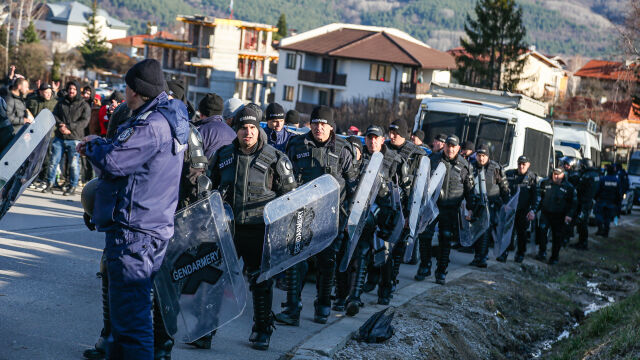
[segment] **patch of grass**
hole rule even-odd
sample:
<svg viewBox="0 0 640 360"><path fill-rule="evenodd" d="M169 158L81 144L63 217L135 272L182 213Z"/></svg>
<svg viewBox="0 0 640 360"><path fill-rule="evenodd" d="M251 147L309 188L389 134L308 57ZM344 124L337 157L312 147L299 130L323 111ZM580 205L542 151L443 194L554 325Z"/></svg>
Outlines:
<svg viewBox="0 0 640 360"><path fill-rule="evenodd" d="M576 270L571 270L569 271L564 273L552 279L551 281L561 284L575 284L579 281L579 277Z"/></svg>
<svg viewBox="0 0 640 360"><path fill-rule="evenodd" d="M618 356L622 358L637 358L638 354L630 352L640 350L640 302L640 291L636 291L633 295L617 303L602 309L590 316L573 336L559 343L557 349L551 358L558 360L581 359L589 350L605 347L610 356Z"/></svg>

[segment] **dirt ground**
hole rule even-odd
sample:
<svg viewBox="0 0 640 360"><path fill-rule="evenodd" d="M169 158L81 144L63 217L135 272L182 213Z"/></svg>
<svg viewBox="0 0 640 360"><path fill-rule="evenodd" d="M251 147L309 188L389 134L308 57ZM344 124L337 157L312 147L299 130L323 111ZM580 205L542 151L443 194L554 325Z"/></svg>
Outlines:
<svg viewBox="0 0 640 360"><path fill-rule="evenodd" d="M612 235L607 239L591 236L589 251L578 251L567 247L561 251L560 264L553 266L528 258L521 264L514 263L511 256L506 264L497 263L486 269L476 271L416 298L395 310L394 337L381 344L367 344L352 340L341 350L335 354L334 359L526 359L537 358L574 359L640 359L640 341L635 341L640 331L640 235L640 218L635 214L625 217L624 225L612 229Z"/></svg>

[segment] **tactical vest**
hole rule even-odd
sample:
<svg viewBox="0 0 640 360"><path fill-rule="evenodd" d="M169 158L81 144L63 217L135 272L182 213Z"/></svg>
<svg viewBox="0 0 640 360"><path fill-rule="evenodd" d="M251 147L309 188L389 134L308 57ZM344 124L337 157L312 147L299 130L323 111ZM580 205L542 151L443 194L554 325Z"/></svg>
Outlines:
<svg viewBox="0 0 640 360"><path fill-rule="evenodd" d="M217 166L220 173L220 182L219 187L225 200L231 204L236 224L244 225L251 224L263 224L263 209L267 203L277 197L276 193L270 188L272 179L270 167L278 161L277 151L273 147L265 145L253 154L247 155L242 153L232 144L220 149Z"/></svg>
<svg viewBox="0 0 640 360"><path fill-rule="evenodd" d="M459 154L452 162L445 158L442 152L434 154L431 160L432 170L435 170L441 161L446 167L446 172L442 187L440 196L438 200L438 206L444 206L459 207L464 197L463 169L469 165Z"/></svg>
<svg viewBox="0 0 640 360"><path fill-rule="evenodd" d="M512 195L516 193L519 187L520 189L517 210L532 210L537 195L536 190L536 175L528 171L523 175L519 174L518 169L513 169L506 172L507 180L509 184L509 188Z"/></svg>
<svg viewBox="0 0 640 360"><path fill-rule="evenodd" d="M589 169L582 174L580 178L577 197L580 203L591 203L595 197L596 194L600 186L600 175L597 171L593 169Z"/></svg>
<svg viewBox="0 0 640 360"><path fill-rule="evenodd" d="M380 201L389 197L390 192L389 183L395 181L392 177L396 174L398 165L398 157L397 152L385 146L383 150L383 156L382 165L380 170L381 184L377 197L378 206L380 205ZM362 170L366 169L372 155L366 148L363 150L362 161Z"/></svg>
<svg viewBox="0 0 640 360"><path fill-rule="evenodd" d="M615 175L607 175L602 178L601 189L598 195L598 200L606 203L618 205L619 200L621 192L621 183L619 178Z"/></svg>
<svg viewBox="0 0 640 360"><path fill-rule="evenodd" d="M574 189L568 181L566 181L559 185L555 184L549 178L541 184L544 194L542 201L542 210L550 213L559 214L566 216L571 208L573 200L573 193Z"/></svg>
<svg viewBox="0 0 640 360"><path fill-rule="evenodd" d="M340 156L344 148L351 146L348 141L335 135L334 146L327 145L320 147L316 147L312 140L309 139L310 135L293 138L289 145L293 154L290 159L293 165L298 184L306 183L315 179L325 174L331 174L338 182L342 193L345 187L345 180L342 174L342 160ZM308 144L305 140L309 141L312 144Z"/></svg>
<svg viewBox="0 0 640 360"><path fill-rule="evenodd" d="M490 160L488 164L484 167L485 173L485 181L486 185L487 197L490 202L500 202L500 189L497 183L497 176L499 176L499 172L501 171L500 166L496 161ZM480 170L481 172L482 166L481 168L477 162L474 167L474 177L477 184L478 174Z"/></svg>

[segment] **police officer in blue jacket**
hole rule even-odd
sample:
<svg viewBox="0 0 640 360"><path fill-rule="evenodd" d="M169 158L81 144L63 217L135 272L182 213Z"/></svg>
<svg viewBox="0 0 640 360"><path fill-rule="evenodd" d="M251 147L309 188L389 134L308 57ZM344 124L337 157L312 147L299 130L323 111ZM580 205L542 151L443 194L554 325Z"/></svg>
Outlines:
<svg viewBox="0 0 640 360"><path fill-rule="evenodd" d="M296 135L295 133L284 127L286 114L282 106L277 103L272 103L267 106L265 113L265 117L267 124L265 131L267 135L269 145L271 145L277 149L284 152L290 139Z"/></svg>
<svg viewBox="0 0 640 360"><path fill-rule="evenodd" d="M610 223L618 213L622 196L623 185L618 175L617 176L615 166L608 165L606 169L606 174L600 181L599 188L595 196L596 202L596 217L598 225L598 230L596 234L604 237L608 237Z"/></svg>
<svg viewBox="0 0 640 360"><path fill-rule="evenodd" d="M168 99L164 90L165 84L159 61L146 59L133 66L126 74L126 103L133 112L131 117L118 128L116 136L108 140L92 136L85 138L78 146L78 151L85 155L101 173L96 192L93 219L98 230L106 233L105 248L109 281L109 299L112 334L108 348L108 358L113 359L154 359L153 348L154 344L151 311L152 302L150 295L153 279L162 262L169 239L173 236L174 214L178 201L178 192L185 148L189 132L187 109L181 101Z"/></svg>

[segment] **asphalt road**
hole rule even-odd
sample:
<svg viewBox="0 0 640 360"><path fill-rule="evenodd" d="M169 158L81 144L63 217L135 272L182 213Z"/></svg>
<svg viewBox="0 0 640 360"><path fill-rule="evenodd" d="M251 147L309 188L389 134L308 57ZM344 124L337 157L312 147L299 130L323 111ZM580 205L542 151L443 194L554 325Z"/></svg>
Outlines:
<svg viewBox="0 0 640 360"><path fill-rule="evenodd" d="M96 278L104 241L104 234L89 231L85 228L78 196L69 198L58 195L46 195L28 190L0 222L0 359L14 360L29 359L82 359L82 351L94 345L102 325L100 280ZM217 331L211 350L202 350L179 344L174 348L173 359L182 359L279 359L326 326L312 322L315 288L314 284L306 284L303 293L303 313L300 327L276 326L268 352L253 350L248 342L252 321L252 308L249 302L242 316ZM399 286L403 287L413 282L416 266L402 265ZM470 261L472 255L453 252L450 270L463 266ZM285 292L275 289L274 311L279 312L279 304L285 299ZM362 298L367 303L376 303L377 297L367 294ZM329 323L336 321L340 315L333 312Z"/></svg>

